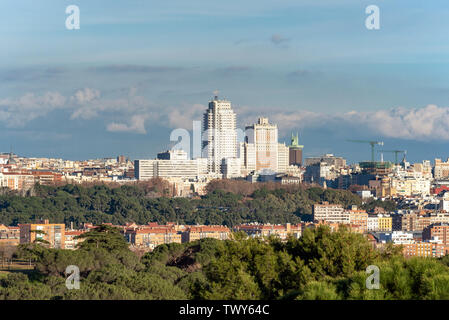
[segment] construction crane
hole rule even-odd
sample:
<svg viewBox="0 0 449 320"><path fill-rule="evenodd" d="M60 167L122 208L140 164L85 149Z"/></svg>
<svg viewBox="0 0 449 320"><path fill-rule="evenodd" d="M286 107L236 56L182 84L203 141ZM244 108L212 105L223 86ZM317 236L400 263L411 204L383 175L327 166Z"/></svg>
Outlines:
<svg viewBox="0 0 449 320"><path fill-rule="evenodd" d="M371 148L371 162L374 162L374 149L375 145L379 145L383 146L384 144L384 142L382 141L378 141L360 140L347 140L347 141L359 143L366 143L370 144Z"/></svg>
<svg viewBox="0 0 449 320"><path fill-rule="evenodd" d="M398 164L398 155L399 153L403 153L404 155L404 160L407 152L406 150L380 150L377 152L388 153L394 153L395 155L395 164Z"/></svg>

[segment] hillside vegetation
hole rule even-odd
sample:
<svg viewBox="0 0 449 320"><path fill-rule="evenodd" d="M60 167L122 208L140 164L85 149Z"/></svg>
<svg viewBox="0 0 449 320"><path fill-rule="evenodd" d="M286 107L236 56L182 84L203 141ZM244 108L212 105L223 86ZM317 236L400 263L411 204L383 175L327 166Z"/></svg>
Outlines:
<svg viewBox="0 0 449 320"><path fill-rule="evenodd" d="M48 249L38 244L20 245L18 257L35 260L35 270L29 274L15 273L0 276L0 299L211 299L367 299L449 299L449 261L446 257L442 259L420 258L404 259L396 247L387 246L382 252L374 250L363 235L349 232L344 226L337 232L331 232L327 226L321 226L315 229L306 229L300 239L292 238L283 243L274 238L263 241L255 239L247 239L241 234L234 234L234 240L221 241L212 239L204 239L193 243L161 245L152 252L139 257L129 250L127 244L117 229L104 225L83 235L86 239L77 250ZM65 285L65 270L68 265L77 265L80 272L80 289L67 289ZM380 289L366 289L366 267L374 264L380 269Z"/></svg>

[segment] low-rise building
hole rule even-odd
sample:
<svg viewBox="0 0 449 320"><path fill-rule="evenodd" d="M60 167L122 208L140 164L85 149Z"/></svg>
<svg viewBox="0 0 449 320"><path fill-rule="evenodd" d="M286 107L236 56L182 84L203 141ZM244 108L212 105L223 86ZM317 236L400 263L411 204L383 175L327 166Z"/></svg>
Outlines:
<svg viewBox="0 0 449 320"><path fill-rule="evenodd" d="M377 215L378 219L378 231L392 231L392 217L389 215L383 214L379 214Z"/></svg>
<svg viewBox="0 0 449 320"><path fill-rule="evenodd" d="M159 245L163 244L174 243L182 243L182 237L181 233L177 231L173 228L146 228L144 229L140 229L134 230L130 232L128 238L131 245L139 247L147 247L153 249Z"/></svg>
<svg viewBox="0 0 449 320"><path fill-rule="evenodd" d="M430 241L434 239L439 239L443 245L449 245L449 224L445 223L436 223L425 227L422 233L422 237L423 241Z"/></svg>
<svg viewBox="0 0 449 320"><path fill-rule="evenodd" d="M297 238L301 237L302 231L302 224L292 225L288 223L284 225L262 224L244 224L234 227L234 231L243 231L251 237L265 237L274 236L278 237L283 240L287 239L288 235Z"/></svg>
<svg viewBox="0 0 449 320"><path fill-rule="evenodd" d="M64 240L65 245L65 249L73 250L77 249L77 245L84 240L83 238L79 239L75 238L86 232L83 230L69 230L65 232L65 242Z"/></svg>
<svg viewBox="0 0 449 320"><path fill-rule="evenodd" d="M225 240L229 239L230 235L230 228L223 226L215 226L209 225L211 226L188 226L185 231L182 232L182 242L190 242L198 240L205 238L211 238L219 240Z"/></svg>
<svg viewBox="0 0 449 320"><path fill-rule="evenodd" d="M0 224L0 247L12 247L17 246L20 242L20 228L18 227L9 227L2 224Z"/></svg>
<svg viewBox="0 0 449 320"><path fill-rule="evenodd" d="M41 240L48 242L48 246L51 248L57 248L64 249L65 233L65 224L50 224L48 220L44 220L36 223L26 224L19 224L20 232L20 243L32 243L36 241Z"/></svg>
<svg viewBox="0 0 449 320"><path fill-rule="evenodd" d="M428 242L415 242L417 243L406 244L402 244L403 248L403 253L405 257L432 257L436 258L444 256L449 253L449 246L440 243Z"/></svg>
<svg viewBox="0 0 449 320"><path fill-rule="evenodd" d="M348 212L350 217L350 223L353 225L357 225L362 232L367 232L368 230L368 214L366 211L362 210L349 210L345 211Z"/></svg>
<svg viewBox="0 0 449 320"><path fill-rule="evenodd" d="M327 202L320 204L315 204L313 207L313 217L314 221L324 221L333 223L350 224L350 214L346 211L344 209L342 205L334 204L330 204Z"/></svg>

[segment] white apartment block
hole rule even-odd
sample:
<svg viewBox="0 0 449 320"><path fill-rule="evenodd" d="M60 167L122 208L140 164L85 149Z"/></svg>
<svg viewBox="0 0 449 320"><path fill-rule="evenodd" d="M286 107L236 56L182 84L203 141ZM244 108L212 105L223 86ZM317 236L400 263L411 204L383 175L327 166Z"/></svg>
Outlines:
<svg viewBox="0 0 449 320"><path fill-rule="evenodd" d="M191 160L187 159L183 160L164 160L160 159L148 160L135 160L134 164L135 168L135 177L139 180L147 180L158 177L163 178L174 178L195 179L207 175L207 159L202 158Z"/></svg>
<svg viewBox="0 0 449 320"><path fill-rule="evenodd" d="M235 178L241 176L241 159L239 158L226 158L228 159L223 159L223 166L222 164L223 172L223 177L227 179Z"/></svg>
<svg viewBox="0 0 449 320"><path fill-rule="evenodd" d="M405 196L419 195L420 196L428 196L430 193L430 189L431 183L429 179L421 178L406 177L402 178L396 177L391 177L391 187L395 189L398 195Z"/></svg>
<svg viewBox="0 0 449 320"><path fill-rule="evenodd" d="M404 244L411 244L415 243L415 241L413 237L413 233L409 232L401 231L394 231L390 233L382 233L379 235L380 241L384 243L387 242L392 242L397 245Z"/></svg>
<svg viewBox="0 0 449 320"><path fill-rule="evenodd" d="M209 106L203 117L203 134L202 138L203 142L202 148L203 152L203 157L208 159L208 171L214 173L223 173L223 159L232 158L237 158L237 143L236 120L236 115L231 107L231 102L226 100L218 100L217 95L213 100L209 102Z"/></svg>
<svg viewBox="0 0 449 320"><path fill-rule="evenodd" d="M289 148L283 143L284 144L279 143L278 146L278 168L277 172L281 173L285 173L288 169L289 165Z"/></svg>
<svg viewBox="0 0 449 320"><path fill-rule="evenodd" d="M378 220L378 216L373 216L369 215L367 219L367 231L377 231L379 228Z"/></svg>
<svg viewBox="0 0 449 320"><path fill-rule="evenodd" d="M323 203L325 204L315 204L313 207L313 219L319 221L325 221L331 223L346 224L350 224L350 213L347 211L345 211L342 205Z"/></svg>

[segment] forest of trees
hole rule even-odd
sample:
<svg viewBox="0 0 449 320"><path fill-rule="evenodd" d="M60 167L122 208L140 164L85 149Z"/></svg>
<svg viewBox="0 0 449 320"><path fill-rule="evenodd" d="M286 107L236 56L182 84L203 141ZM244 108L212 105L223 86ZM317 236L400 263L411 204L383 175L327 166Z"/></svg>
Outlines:
<svg viewBox="0 0 449 320"><path fill-rule="evenodd" d="M296 223L311 220L312 205L321 201L328 201L346 206L354 205L372 210L376 206L383 206L390 211L395 209L395 203L378 201L363 204L360 197L348 191L299 186L284 186L274 183L261 183L254 184L244 181L217 180L210 183L207 188L208 192L206 196L191 198L170 197L169 186L160 181L130 185L114 186L100 185L84 186L80 185L44 186L37 185L26 196L3 190L0 194L0 224L13 225L32 222L38 219L48 219L54 223L64 223L68 226L72 222L76 227L88 222L95 224L108 223L120 225L130 221L138 224L174 222L182 224L217 224L231 226L247 222L274 223Z"/></svg>
<svg viewBox="0 0 449 320"><path fill-rule="evenodd" d="M146 299L150 300L173 299L223 300L234 299L300 299L304 300L353 299L449 299L449 259L417 258L405 259L399 252L400 248L388 246L382 251L374 249L363 235L352 233L344 227L333 233L327 226L306 229L300 239L292 238L285 242L272 238L264 240L247 238L242 234L234 234L233 240L223 241L208 239L182 244L159 245L155 250L140 257L131 251L118 229L104 225L82 235L85 239L77 250L49 249L43 244L20 245L16 254L19 258L34 259L36 268L30 273L19 273L0 274L0 299ZM77 265L80 271L80 288L70 290L65 286L67 265ZM366 289L366 268L370 265L378 266L380 271L380 289Z"/></svg>

